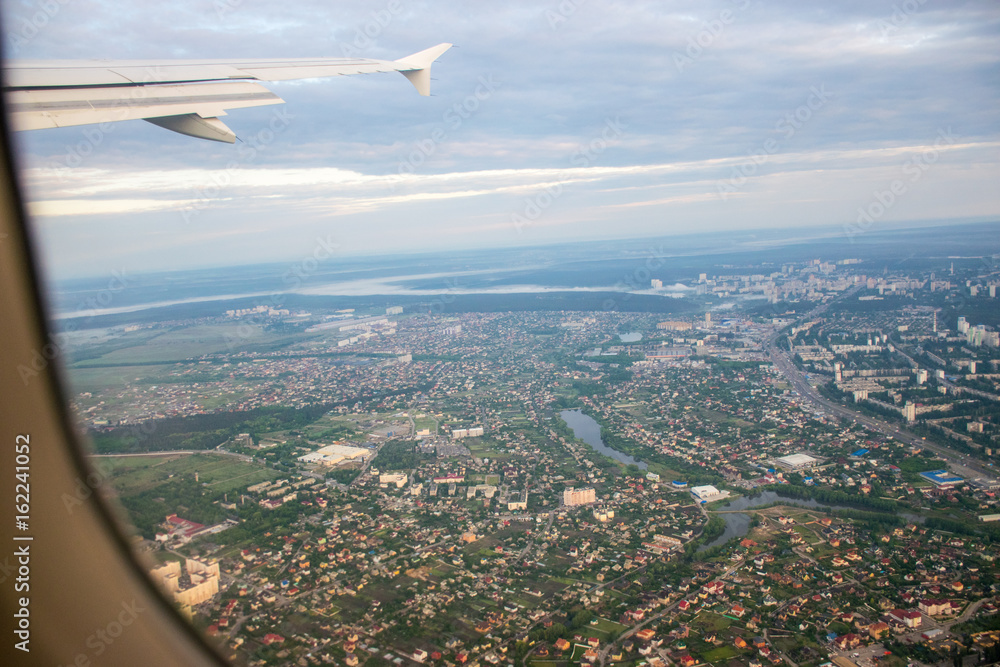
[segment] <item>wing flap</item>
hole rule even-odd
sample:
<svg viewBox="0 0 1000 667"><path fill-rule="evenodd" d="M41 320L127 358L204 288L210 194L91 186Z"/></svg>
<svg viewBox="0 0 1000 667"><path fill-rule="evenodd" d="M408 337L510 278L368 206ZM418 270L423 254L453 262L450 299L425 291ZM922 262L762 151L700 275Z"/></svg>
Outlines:
<svg viewBox="0 0 1000 667"><path fill-rule="evenodd" d="M88 88L52 90L13 90L8 95L8 107L14 127L19 130L38 129L192 114L208 118L226 114L225 109L252 107L283 103L282 99L259 83L249 82L228 82L191 85L163 85L119 88Z"/></svg>

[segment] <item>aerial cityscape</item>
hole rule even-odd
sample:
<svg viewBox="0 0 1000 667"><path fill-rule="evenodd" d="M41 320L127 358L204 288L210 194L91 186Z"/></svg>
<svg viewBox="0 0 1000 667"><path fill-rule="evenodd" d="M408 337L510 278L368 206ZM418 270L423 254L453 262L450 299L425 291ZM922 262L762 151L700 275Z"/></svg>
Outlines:
<svg viewBox="0 0 1000 667"><path fill-rule="evenodd" d="M962 227L886 230L855 240L773 243L762 249L732 248L721 238L686 241L692 247L728 249L670 253L660 244L584 244L536 250L532 262L512 268L509 256L415 256L382 261L377 280L396 289L336 295L351 280L350 265L338 264L338 282L303 294L233 294L242 270L169 274L168 288L157 275L57 286L55 304L74 412L90 439L101 492L117 500L152 579L225 656L241 664L456 665L825 665L858 666L989 662L1000 656L1000 508L1000 404L1000 270L995 223ZM264 283L284 267L246 269Z"/></svg>
<svg viewBox="0 0 1000 667"><path fill-rule="evenodd" d="M13 664L95 666L228 664L251 667L974 667L1000 664L1000 92L1000 5L994 0L834 0L537 1L233 0L146 2L23 0L1 4L10 214L0 217L3 401L13 511L0 570Z"/></svg>

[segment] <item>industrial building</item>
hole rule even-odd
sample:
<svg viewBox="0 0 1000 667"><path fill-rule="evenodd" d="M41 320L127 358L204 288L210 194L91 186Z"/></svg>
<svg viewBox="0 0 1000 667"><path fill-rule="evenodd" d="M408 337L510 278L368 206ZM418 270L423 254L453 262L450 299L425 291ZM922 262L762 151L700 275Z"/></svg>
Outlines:
<svg viewBox="0 0 1000 667"><path fill-rule="evenodd" d="M314 463L320 465L334 465L348 459L363 459L372 453L369 449L340 445L329 445L299 457L299 461L305 463Z"/></svg>
<svg viewBox="0 0 1000 667"><path fill-rule="evenodd" d="M711 485L691 487L691 493L698 499L702 501L710 501L722 498L727 496L728 492L723 492Z"/></svg>
<svg viewBox="0 0 1000 667"><path fill-rule="evenodd" d="M819 459L800 453L782 457L776 459L776 463L787 470L796 470L810 467L818 463Z"/></svg>
<svg viewBox="0 0 1000 667"><path fill-rule="evenodd" d="M930 481L938 487L949 488L964 484L964 479L957 476L944 469L940 470L921 472L920 476Z"/></svg>

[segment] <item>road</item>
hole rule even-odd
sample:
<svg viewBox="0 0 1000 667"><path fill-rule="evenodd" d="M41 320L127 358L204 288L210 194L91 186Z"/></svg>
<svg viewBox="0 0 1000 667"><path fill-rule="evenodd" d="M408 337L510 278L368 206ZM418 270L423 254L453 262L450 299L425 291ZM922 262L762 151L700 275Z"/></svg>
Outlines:
<svg viewBox="0 0 1000 667"><path fill-rule="evenodd" d="M881 419L864 415L845 406L822 397L808 381L790 358L790 353L779 348L776 341L784 335L779 332L766 339L764 349L771 359L773 364L791 385L794 391L802 398L831 415L859 423L876 432L910 445L925 448L945 458L954 472L967 478L983 477L994 478L996 472L974 462L964 460L965 456L946 447L926 440ZM806 320L826 310L830 303L817 308L802 316L797 322ZM840 299L847 296L852 292L848 291Z"/></svg>
<svg viewBox="0 0 1000 667"><path fill-rule="evenodd" d="M944 625L949 629L956 624L962 623L970 619L987 600L984 598L975 601L966 608L961 615Z"/></svg>
<svg viewBox="0 0 1000 667"><path fill-rule="evenodd" d="M625 631L613 642L607 643L600 653L598 659L598 663L603 667L610 652L615 645L629 638L639 631L647 625L662 618L668 614L672 613L680 602L686 598L682 597L675 602L665 608L660 612L629 628ZM712 580L722 580L730 576L745 564L741 562L732 566L721 575ZM602 585L607 585L614 582L607 582Z"/></svg>
<svg viewBox="0 0 1000 667"><path fill-rule="evenodd" d="M544 535L550 531L553 524L556 512L551 510L546 526L540 531L535 530L532 537L513 562L514 566L518 564L526 557L529 552L535 545L539 534Z"/></svg>
<svg viewBox="0 0 1000 667"><path fill-rule="evenodd" d="M378 445L373 453L366 457L359 473L351 482L348 486L353 487L364 478L373 461L377 458L378 454L387 441L384 441Z"/></svg>

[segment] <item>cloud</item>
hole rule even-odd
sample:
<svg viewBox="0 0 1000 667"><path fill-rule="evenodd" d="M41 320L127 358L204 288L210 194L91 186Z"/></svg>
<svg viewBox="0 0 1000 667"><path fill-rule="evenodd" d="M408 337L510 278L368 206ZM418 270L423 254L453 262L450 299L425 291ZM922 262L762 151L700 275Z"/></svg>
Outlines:
<svg viewBox="0 0 1000 667"><path fill-rule="evenodd" d="M433 97L422 98L396 73L274 84L293 117L286 130L248 157L253 138L271 120L272 109L233 110L225 120L246 143L231 146L193 140L138 121L118 124L90 146L80 127L18 134L26 186L54 267L101 268L101 253L173 266L178 261L210 263L219 257L199 234L221 234L234 254L257 258L290 253L319 227L342 225L345 247L372 250L379 229L386 248L443 247L452 244L520 244L614 234L634 236L700 227L716 229L845 222L883 181L895 179L903 162L920 154L949 126L960 137L891 214L920 218L1000 215L996 194L999 90L995 83L1000 6L989 0L948 3L810 3L759 0L533 2L341 2L335 11L319 0L280 5L261 0L158 3L64 2L28 40L22 34L38 8L29 2L4 4L12 56L43 58L208 58L342 56L396 58L445 40L458 44L434 66ZM510 219L549 187L563 192L522 234L512 236ZM718 200L718 183L727 181L771 140L779 144L726 201ZM817 86L832 95L788 136L787 118L800 112ZM494 92L462 112L485 76L497 83ZM174 256L151 257L151 240L166 236ZM88 229L65 239L56 232L81 221ZM609 140L601 132L616 118L624 129ZM79 32L115 38L77 40ZM197 212L185 223L180 211Z"/></svg>

